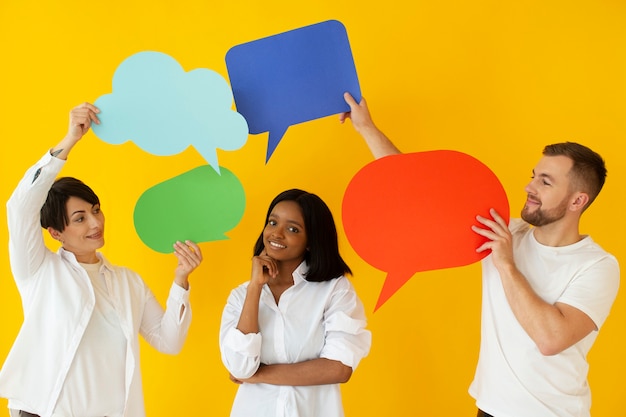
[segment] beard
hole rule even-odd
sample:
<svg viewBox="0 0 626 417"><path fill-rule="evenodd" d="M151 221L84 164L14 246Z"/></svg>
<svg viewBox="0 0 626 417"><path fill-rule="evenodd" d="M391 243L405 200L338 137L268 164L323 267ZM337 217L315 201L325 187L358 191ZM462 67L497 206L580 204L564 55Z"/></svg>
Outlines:
<svg viewBox="0 0 626 417"><path fill-rule="evenodd" d="M538 227L547 225L555 222L563 218L567 212L568 198L564 198L557 207L547 210L543 210L540 204L535 211L529 211L528 206L524 206L521 212L522 219L533 226Z"/></svg>

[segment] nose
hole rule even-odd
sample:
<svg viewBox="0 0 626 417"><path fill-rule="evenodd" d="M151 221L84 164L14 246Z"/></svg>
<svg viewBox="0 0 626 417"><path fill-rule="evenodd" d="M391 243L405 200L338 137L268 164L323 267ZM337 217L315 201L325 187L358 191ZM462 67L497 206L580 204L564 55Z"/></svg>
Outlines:
<svg viewBox="0 0 626 417"><path fill-rule="evenodd" d="M281 228L274 226L272 227L269 225L265 227L264 234L265 237L274 238L279 238L283 237L282 233Z"/></svg>
<svg viewBox="0 0 626 417"><path fill-rule="evenodd" d="M531 194L535 194L536 190L534 183L535 179L531 179L531 181L526 185L524 189L526 193Z"/></svg>
<svg viewBox="0 0 626 417"><path fill-rule="evenodd" d="M281 229L279 228L275 228L277 229L272 230L270 234L270 236L275 238L279 238L279 239L284 237L284 235Z"/></svg>
<svg viewBox="0 0 626 417"><path fill-rule="evenodd" d="M101 226L102 222L102 221L98 216L92 215L88 217L88 223L90 228L98 228Z"/></svg>

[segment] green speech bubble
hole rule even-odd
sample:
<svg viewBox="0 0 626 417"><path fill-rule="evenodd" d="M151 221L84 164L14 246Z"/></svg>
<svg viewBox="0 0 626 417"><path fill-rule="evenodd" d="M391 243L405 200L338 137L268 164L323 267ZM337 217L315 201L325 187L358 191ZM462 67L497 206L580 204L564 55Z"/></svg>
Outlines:
<svg viewBox="0 0 626 417"><path fill-rule="evenodd" d="M210 165L203 165L158 184L146 190L137 201L134 212L134 222L136 231L142 241L153 250L163 253L172 253L174 242L190 240L196 243L228 239L225 233L235 227L242 218L245 207L245 193L239 179L230 171L222 167L219 175Z"/></svg>

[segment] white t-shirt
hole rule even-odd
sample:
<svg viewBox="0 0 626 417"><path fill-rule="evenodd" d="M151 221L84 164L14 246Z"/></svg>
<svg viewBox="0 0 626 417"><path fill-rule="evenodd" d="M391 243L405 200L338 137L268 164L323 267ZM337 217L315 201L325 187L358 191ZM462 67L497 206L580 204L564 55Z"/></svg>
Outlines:
<svg viewBox="0 0 626 417"><path fill-rule="evenodd" d="M552 356L544 356L516 319L507 301L498 272L489 256L483 260L483 289L480 354L474 380L469 390L479 409L498 417L586 417L590 415L591 396L587 381L588 366L586 356L597 336L597 331L593 331L579 342L560 353ZM560 302L575 307L589 316L599 329L607 318L619 286L619 267L616 258L605 251L588 236L576 243L565 247L551 247L542 245L534 239L533 229L526 223L518 219L513 219L509 228L513 234L514 254L517 267L526 278L535 292L548 303Z"/></svg>

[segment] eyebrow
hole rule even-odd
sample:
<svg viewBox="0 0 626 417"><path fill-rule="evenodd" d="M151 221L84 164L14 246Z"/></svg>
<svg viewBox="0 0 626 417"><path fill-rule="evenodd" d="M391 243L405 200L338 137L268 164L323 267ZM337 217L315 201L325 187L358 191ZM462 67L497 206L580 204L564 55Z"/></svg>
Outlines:
<svg viewBox="0 0 626 417"><path fill-rule="evenodd" d="M533 168L533 176L538 176L541 178L546 178L552 181L555 181L554 177L549 174L545 173L541 173L537 174Z"/></svg>
<svg viewBox="0 0 626 417"><path fill-rule="evenodd" d="M85 213L88 211L84 210L78 210L70 214L70 217L75 216L73 215L81 213ZM97 203L92 205L92 209L97 206L99 209L100 205Z"/></svg>

